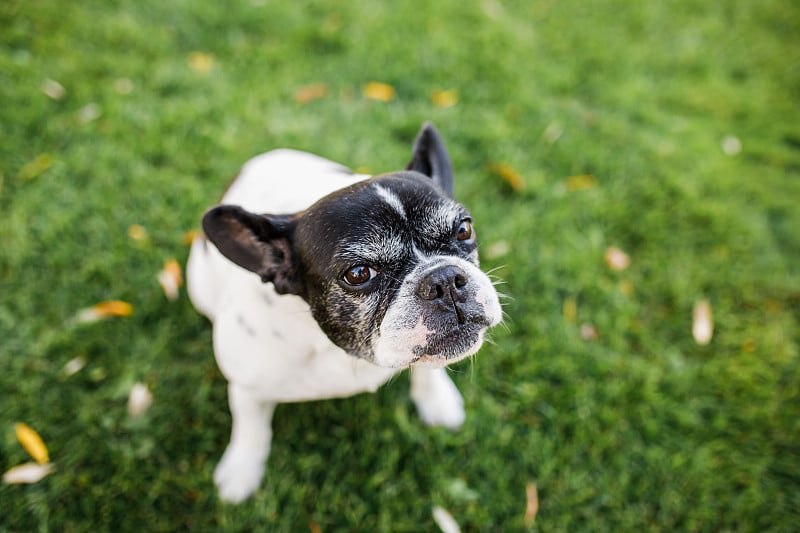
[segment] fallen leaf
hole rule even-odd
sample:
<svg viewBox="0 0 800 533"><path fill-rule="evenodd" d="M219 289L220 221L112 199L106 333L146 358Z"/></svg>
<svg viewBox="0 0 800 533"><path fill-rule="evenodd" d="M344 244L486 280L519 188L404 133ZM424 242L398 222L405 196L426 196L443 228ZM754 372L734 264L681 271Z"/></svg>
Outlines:
<svg viewBox="0 0 800 533"><path fill-rule="evenodd" d="M589 323L583 323L580 327L580 335L582 339L586 341L591 341L596 340L600 337L595 326Z"/></svg>
<svg viewBox="0 0 800 533"><path fill-rule="evenodd" d="M713 334L713 322L712 309L709 301L705 299L701 299L695 305L693 311L693 315L692 334L696 343L700 345L706 345L711 341Z"/></svg>
<svg viewBox="0 0 800 533"><path fill-rule="evenodd" d="M546 142L551 145L556 143L560 139L564 132L563 126L557 122L552 122L548 124L543 133L543 136Z"/></svg>
<svg viewBox="0 0 800 533"><path fill-rule="evenodd" d="M309 524L309 529L311 533L323 533L323 531L321 527L316 521L310 519Z"/></svg>
<svg viewBox="0 0 800 533"><path fill-rule="evenodd" d="M41 89L44 94L50 98L54 100L61 100L66 95L66 91L64 87L58 82L54 80L50 79L46 79L43 83Z"/></svg>
<svg viewBox="0 0 800 533"><path fill-rule="evenodd" d="M522 175L510 165L506 163L494 163L489 165L489 169L493 174L498 176L508 183L514 191L519 192L525 189L525 181Z"/></svg>
<svg viewBox="0 0 800 533"><path fill-rule="evenodd" d="M192 51L187 57L187 62L191 69L200 74L208 74L213 68L215 64L215 59L213 55L207 53L196 51Z"/></svg>
<svg viewBox="0 0 800 533"><path fill-rule="evenodd" d="M614 246L607 248L604 254L604 258L607 265L611 270L619 272L627 269L630 263L630 259L628 255L620 249Z"/></svg>
<svg viewBox="0 0 800 533"><path fill-rule="evenodd" d="M184 233L182 239L182 243L187 246L192 244L195 239L202 236L202 232L198 230L194 229L188 231Z"/></svg>
<svg viewBox="0 0 800 533"><path fill-rule="evenodd" d="M38 155L33 159L24 165L20 170L18 175L21 179L28 180L35 178L42 174L45 171L53 165L53 157L48 153L43 153Z"/></svg>
<svg viewBox="0 0 800 533"><path fill-rule="evenodd" d="M742 148L742 144L740 140L736 137L732 135L729 135L722 139L721 145L722 149L725 154L729 156L733 156L737 155L741 152Z"/></svg>
<svg viewBox="0 0 800 533"><path fill-rule="evenodd" d="M74 375L82 369L83 369L86 364L86 360L82 357L75 357L69 361L65 364L62 370L65 375L68 376Z"/></svg>
<svg viewBox="0 0 800 533"><path fill-rule="evenodd" d="M127 233L130 238L135 241L144 241L148 238L148 234L146 229L142 225L134 224L128 227Z"/></svg>
<svg viewBox="0 0 800 533"><path fill-rule="evenodd" d="M482 256L488 259L497 259L506 255L511 251L511 246L509 242L504 240L502 240L493 243L487 246Z"/></svg>
<svg viewBox="0 0 800 533"><path fill-rule="evenodd" d="M5 484L29 484L38 482L54 470L54 465L50 463L40 464L29 462L13 467L5 472L2 479Z"/></svg>
<svg viewBox="0 0 800 533"><path fill-rule="evenodd" d="M597 183L597 179L594 175L588 174L583 175L577 175L566 178L566 188L568 192L593 189Z"/></svg>
<svg viewBox="0 0 800 533"><path fill-rule="evenodd" d="M146 385L138 382L133 385L130 391L128 399L127 408L129 414L134 417L139 416L145 412L151 405L153 401L152 395Z"/></svg>
<svg viewBox="0 0 800 533"><path fill-rule="evenodd" d="M131 93L134 89L134 85L132 81L128 78L117 78L114 83L114 88L117 94L123 95L127 95Z"/></svg>
<svg viewBox="0 0 800 533"><path fill-rule="evenodd" d="M21 422L14 425L15 433L18 440L23 447L34 460L41 465L49 462L49 452L43 440L35 430L26 424Z"/></svg>
<svg viewBox="0 0 800 533"><path fill-rule="evenodd" d="M368 99L377 101L388 102L394 99L395 95L395 90L391 85L379 82L369 82L364 86L363 91L364 96Z"/></svg>
<svg viewBox="0 0 800 533"><path fill-rule="evenodd" d="M81 309L76 315L74 320L78 323L90 323L111 317L126 317L133 314L133 309L132 305L126 302L118 300L111 300L98 303L88 308Z"/></svg>
<svg viewBox="0 0 800 533"><path fill-rule="evenodd" d="M102 115L102 111L99 105L95 103L89 103L80 109L77 114L79 122L83 124L89 123L97 119Z"/></svg>
<svg viewBox="0 0 800 533"><path fill-rule="evenodd" d="M179 295L179 289L183 283L183 279L180 264L173 258L166 261L163 268L157 276L158 281L162 288L168 300L173 301L177 299Z"/></svg>
<svg viewBox="0 0 800 533"><path fill-rule="evenodd" d="M577 316L577 303L575 298L569 297L564 300L562 307L562 314L565 321L572 324L575 323Z"/></svg>
<svg viewBox="0 0 800 533"><path fill-rule="evenodd" d="M438 506L434 506L432 512L435 523L443 533L460 533L461 529L456 521L448 511Z"/></svg>
<svg viewBox="0 0 800 533"><path fill-rule="evenodd" d="M459 95L458 91L454 89L444 90L434 91L431 96L432 103L437 107L444 108L452 107L458 103L459 99Z"/></svg>
<svg viewBox="0 0 800 533"><path fill-rule="evenodd" d="M539 509L539 503L537 486L533 483L529 483L526 487L526 508L524 518L525 525L529 527L534 523Z"/></svg>
<svg viewBox="0 0 800 533"><path fill-rule="evenodd" d="M322 83L315 83L300 87L295 91L294 96L295 101L299 104L306 104L316 100L324 98L328 95L329 90L327 85Z"/></svg>

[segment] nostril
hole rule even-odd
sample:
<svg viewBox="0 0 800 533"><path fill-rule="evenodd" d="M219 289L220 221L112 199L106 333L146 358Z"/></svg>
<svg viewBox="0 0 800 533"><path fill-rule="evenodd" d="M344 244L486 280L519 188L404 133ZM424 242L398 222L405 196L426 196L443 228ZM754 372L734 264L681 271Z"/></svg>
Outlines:
<svg viewBox="0 0 800 533"><path fill-rule="evenodd" d="M467 276L461 273L457 273L454 279L455 287L458 288L462 288L467 285L468 281Z"/></svg>
<svg viewBox="0 0 800 533"><path fill-rule="evenodd" d="M451 299L459 301L463 301L462 289L468 284L468 277L464 271L457 267L452 265L448 265L436 269L428 274L420 283L417 289L417 293L422 299L430 301L437 300Z"/></svg>

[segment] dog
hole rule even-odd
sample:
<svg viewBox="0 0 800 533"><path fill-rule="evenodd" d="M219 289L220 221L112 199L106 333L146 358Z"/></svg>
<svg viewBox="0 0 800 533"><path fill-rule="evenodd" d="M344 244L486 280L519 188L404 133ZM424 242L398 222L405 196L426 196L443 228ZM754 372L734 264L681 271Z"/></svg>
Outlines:
<svg viewBox="0 0 800 533"><path fill-rule="evenodd" d="M213 323L213 347L219 368L227 379L232 428L230 441L213 475L221 500L238 503L259 488L270 448L272 416L277 403L344 397L376 390L399 371L411 367L411 397L425 425L459 428L465 417L462 397L446 372L447 366L476 353L483 343L485 332L503 319L498 295L489 277L479 269L475 227L468 211L453 199L453 171L446 148L434 125L425 123L414 140L412 158L405 170L372 177L355 173L332 161L304 152L282 149L262 154L247 162L218 205L206 212L202 219L203 235L193 241L187 265L188 292L194 307Z"/></svg>

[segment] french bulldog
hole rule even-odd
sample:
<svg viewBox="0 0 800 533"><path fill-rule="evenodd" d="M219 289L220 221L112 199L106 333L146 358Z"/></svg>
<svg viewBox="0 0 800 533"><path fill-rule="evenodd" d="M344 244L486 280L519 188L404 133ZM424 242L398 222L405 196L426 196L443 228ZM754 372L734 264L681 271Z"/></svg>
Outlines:
<svg viewBox="0 0 800 533"><path fill-rule="evenodd" d="M213 325L213 347L219 368L227 379L232 428L230 442L213 475L222 501L241 502L259 488L270 448L272 415L278 403L342 397L374 391L398 372L410 366L411 396L424 424L457 428L465 419L462 397L446 372L446 367L479 351L486 331L503 318L497 292L488 276L479 269L475 225L468 211L454 200L452 164L441 137L432 125L424 124L414 142L412 159L405 170L369 177L312 154L284 149L267 152L247 162L218 205L205 213L202 220L203 236L194 239L187 265L187 284L191 302Z"/></svg>

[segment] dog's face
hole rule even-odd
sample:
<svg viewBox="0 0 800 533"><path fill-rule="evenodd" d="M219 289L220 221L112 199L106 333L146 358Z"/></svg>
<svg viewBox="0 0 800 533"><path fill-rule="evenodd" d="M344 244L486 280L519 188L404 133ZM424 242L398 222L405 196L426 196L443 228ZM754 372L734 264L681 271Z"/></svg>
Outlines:
<svg viewBox="0 0 800 533"><path fill-rule="evenodd" d="M219 206L204 216L206 234L228 258L273 283L277 292L297 294L305 299L322 330L337 345L349 353L387 367L404 367L412 365L444 366L475 353L482 346L484 332L502 319L497 294L489 278L479 270L475 228L467 210L452 198L452 171L440 137L431 126L425 126L415 142L414 158L405 171L374 177L328 195L303 212L290 215L256 215L234 206Z"/></svg>

